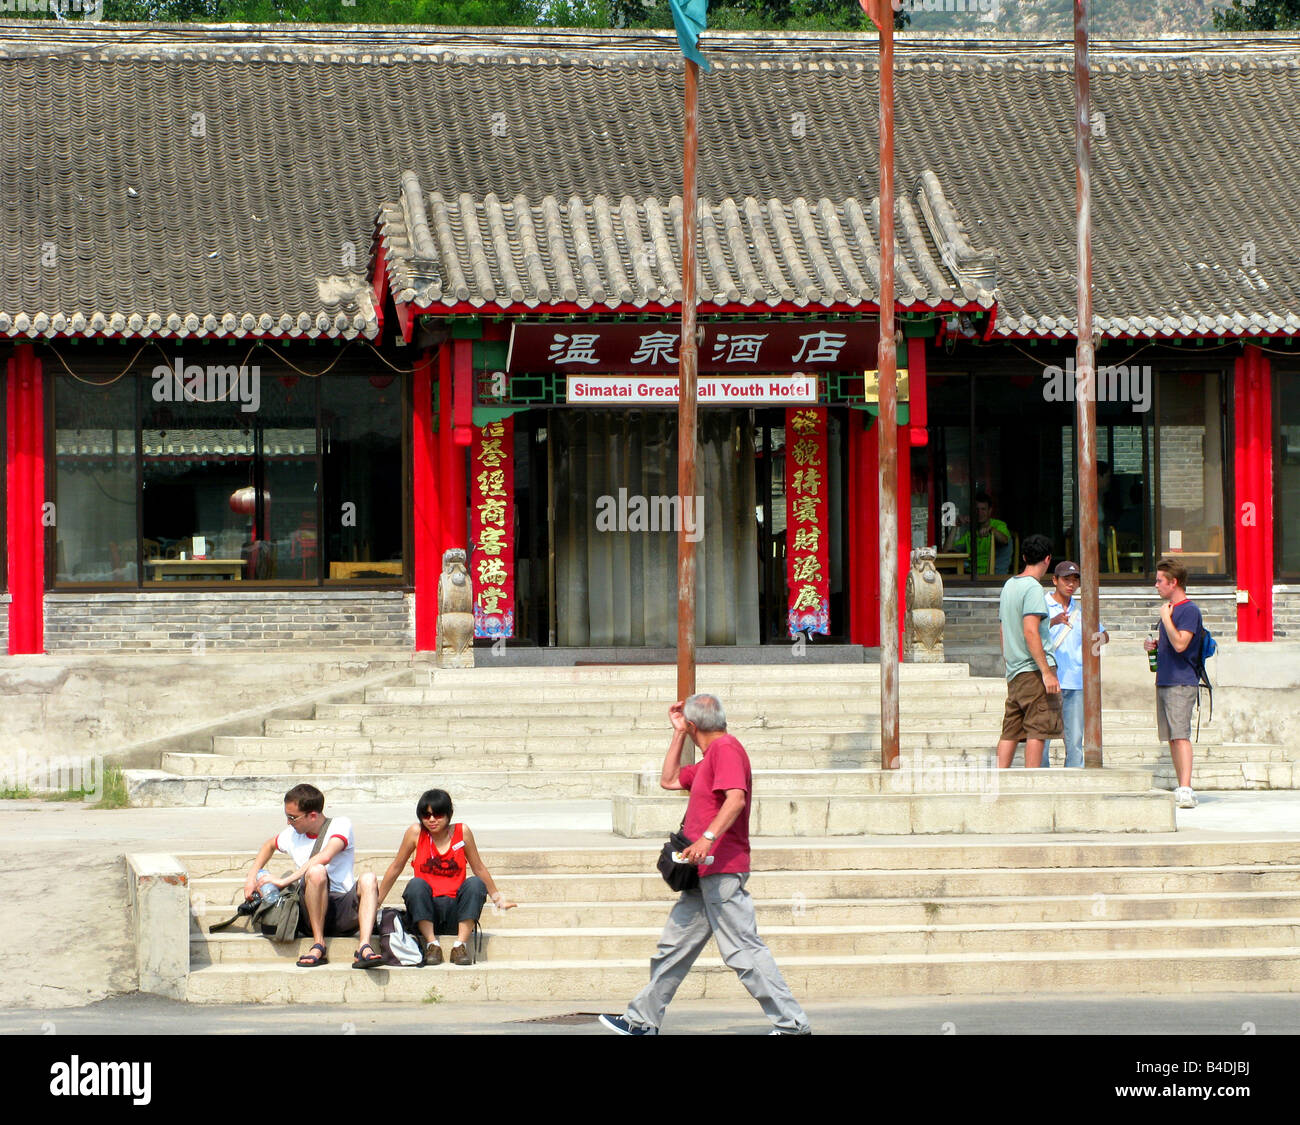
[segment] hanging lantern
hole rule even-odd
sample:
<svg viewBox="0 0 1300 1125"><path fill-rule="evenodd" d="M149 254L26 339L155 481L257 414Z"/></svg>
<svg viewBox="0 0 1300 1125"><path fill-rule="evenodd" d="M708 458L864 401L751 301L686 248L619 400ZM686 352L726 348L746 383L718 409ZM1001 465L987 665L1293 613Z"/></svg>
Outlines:
<svg viewBox="0 0 1300 1125"><path fill-rule="evenodd" d="M238 514L251 517L255 514L256 490L253 486L245 486L232 493L229 499L229 508Z"/></svg>

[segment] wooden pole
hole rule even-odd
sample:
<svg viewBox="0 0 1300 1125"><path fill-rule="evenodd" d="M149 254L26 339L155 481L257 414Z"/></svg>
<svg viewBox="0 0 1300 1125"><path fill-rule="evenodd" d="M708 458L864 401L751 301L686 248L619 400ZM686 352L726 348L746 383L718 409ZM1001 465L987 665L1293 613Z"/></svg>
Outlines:
<svg viewBox="0 0 1300 1125"><path fill-rule="evenodd" d="M696 582L695 543L688 537L684 516L696 493L697 395L696 276L696 177L698 64L687 59L685 74L685 133L683 163L682 268L681 341L679 350L678 479L679 510L678 557L677 699L683 699L695 692ZM703 512L697 514L697 521L703 518Z"/></svg>
<svg viewBox="0 0 1300 1125"><path fill-rule="evenodd" d="M1078 455L1080 553L1083 653L1084 766L1097 769L1103 765L1102 748L1100 648L1094 640L1099 630L1099 505L1097 473L1095 366L1092 293L1092 231L1090 165L1090 68L1088 52L1088 0L1074 0L1075 48L1074 62L1076 105L1076 195L1077 241L1076 422L1078 434Z"/></svg>
<svg viewBox="0 0 1300 1125"><path fill-rule="evenodd" d="M896 348L894 317L894 166L893 29L892 13L886 8L880 29L880 103L879 128L880 190L879 228L880 324L878 351L879 388L878 443L880 590L880 701L881 765L883 769L899 768L898 495Z"/></svg>

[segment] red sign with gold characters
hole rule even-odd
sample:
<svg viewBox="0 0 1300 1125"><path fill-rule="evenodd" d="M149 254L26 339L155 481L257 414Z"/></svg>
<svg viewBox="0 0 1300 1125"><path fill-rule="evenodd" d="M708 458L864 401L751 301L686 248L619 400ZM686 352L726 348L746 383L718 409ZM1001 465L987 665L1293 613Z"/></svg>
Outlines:
<svg viewBox="0 0 1300 1125"><path fill-rule="evenodd" d="M513 417L474 427L472 446L472 534L474 549L471 558L471 573L474 589L475 637L505 638L513 636L514 598Z"/></svg>
<svg viewBox="0 0 1300 1125"><path fill-rule="evenodd" d="M823 407L788 408L786 415L787 574L789 598L789 632L791 637L812 633L829 634L829 539L827 481L827 410Z"/></svg>

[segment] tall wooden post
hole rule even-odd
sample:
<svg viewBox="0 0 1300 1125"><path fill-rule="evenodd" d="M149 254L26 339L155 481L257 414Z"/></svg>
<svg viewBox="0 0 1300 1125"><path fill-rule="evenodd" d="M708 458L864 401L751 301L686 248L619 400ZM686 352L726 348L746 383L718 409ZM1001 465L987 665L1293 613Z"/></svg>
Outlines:
<svg viewBox="0 0 1300 1125"><path fill-rule="evenodd" d="M685 133L683 162L682 277L681 338L679 354L678 468L679 513L686 513L696 493L697 400L696 279L696 175L698 64L688 59L685 64ZM678 529L678 587L677 698L682 700L695 692L696 577L695 544L688 535L683 517Z"/></svg>
<svg viewBox="0 0 1300 1125"><path fill-rule="evenodd" d="M1083 649L1084 766L1099 769L1102 765L1100 648L1094 639L1099 631L1099 504L1097 474L1095 366L1092 291L1092 234L1090 164L1090 68L1088 50L1088 0L1075 0L1075 48L1074 63L1076 106L1076 230L1077 238L1076 419L1079 454L1078 458L1081 595Z"/></svg>
<svg viewBox="0 0 1300 1125"><path fill-rule="evenodd" d="M880 100L879 131L880 189L879 223L880 329L878 347L879 393L879 447L880 653L880 698L881 768L899 768L898 495L896 348L894 317L894 195L893 16L886 5L880 25L880 57L879 78Z"/></svg>

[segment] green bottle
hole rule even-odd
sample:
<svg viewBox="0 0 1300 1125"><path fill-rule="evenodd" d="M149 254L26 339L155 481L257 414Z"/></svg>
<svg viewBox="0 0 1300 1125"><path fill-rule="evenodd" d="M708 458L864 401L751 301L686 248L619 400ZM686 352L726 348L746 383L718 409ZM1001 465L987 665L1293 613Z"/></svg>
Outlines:
<svg viewBox="0 0 1300 1125"><path fill-rule="evenodd" d="M1149 665L1150 669L1154 674L1157 670L1158 665L1157 656L1157 649L1151 649L1148 652ZM1148 637L1148 641L1153 640L1152 636L1149 632Z"/></svg>

